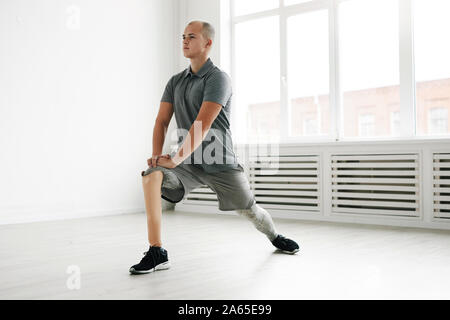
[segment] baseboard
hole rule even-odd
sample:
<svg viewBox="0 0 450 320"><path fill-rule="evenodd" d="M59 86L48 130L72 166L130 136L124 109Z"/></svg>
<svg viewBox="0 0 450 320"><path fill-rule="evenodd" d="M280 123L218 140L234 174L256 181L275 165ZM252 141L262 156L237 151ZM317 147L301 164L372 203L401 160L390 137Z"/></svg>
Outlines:
<svg viewBox="0 0 450 320"><path fill-rule="evenodd" d="M142 208L123 208L117 209L95 210L81 210L65 211L52 209L47 211L42 209L38 210L15 210L15 212L3 212L3 216L7 216L8 218L0 217L0 225L14 224L49 221L58 221L71 219L86 218L127 214L138 213L144 213L146 209Z"/></svg>

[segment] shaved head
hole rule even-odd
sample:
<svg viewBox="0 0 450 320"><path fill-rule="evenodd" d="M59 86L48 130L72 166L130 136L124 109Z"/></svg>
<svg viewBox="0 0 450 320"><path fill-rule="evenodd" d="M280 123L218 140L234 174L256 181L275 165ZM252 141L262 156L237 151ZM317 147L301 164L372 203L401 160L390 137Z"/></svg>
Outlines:
<svg viewBox="0 0 450 320"><path fill-rule="evenodd" d="M210 23L203 21L197 20L196 20L189 22L188 25L196 24L200 24L202 27L202 31L201 31L204 38L208 40L214 40L215 32L214 28Z"/></svg>

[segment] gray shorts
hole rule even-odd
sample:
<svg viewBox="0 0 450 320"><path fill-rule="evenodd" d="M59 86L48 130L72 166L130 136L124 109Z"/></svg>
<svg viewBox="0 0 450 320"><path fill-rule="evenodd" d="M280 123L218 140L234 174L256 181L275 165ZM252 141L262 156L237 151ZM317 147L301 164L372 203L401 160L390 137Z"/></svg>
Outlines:
<svg viewBox="0 0 450 320"><path fill-rule="evenodd" d="M216 193L219 204L219 210L224 211L243 209L249 209L255 201L254 196L250 188L249 182L242 166L225 171L211 173L207 173L191 164L185 164L183 163L174 168L170 169L159 166L142 171L140 176L145 176L156 170L163 171L163 179L161 189L161 197L166 200L173 203L179 202L193 190L201 186L206 185Z"/></svg>

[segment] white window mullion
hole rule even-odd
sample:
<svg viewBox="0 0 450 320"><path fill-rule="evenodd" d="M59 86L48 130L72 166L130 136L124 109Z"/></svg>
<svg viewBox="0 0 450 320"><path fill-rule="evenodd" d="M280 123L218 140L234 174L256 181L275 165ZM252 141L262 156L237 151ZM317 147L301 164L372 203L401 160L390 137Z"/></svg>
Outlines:
<svg viewBox="0 0 450 320"><path fill-rule="evenodd" d="M230 0L229 6L230 4L231 26L231 38L230 45L231 59L230 64L232 84L232 87L235 91L236 85L236 74L235 63L236 59L235 48L235 28L236 24L234 20L235 13L234 12L234 0ZM240 133L240 128L236 127L238 122L237 120L236 103L233 98L231 107L233 111L231 113L231 128L232 132L238 133L239 132L242 136L244 133ZM246 137L242 141L247 141ZM246 136L247 132L245 131Z"/></svg>
<svg viewBox="0 0 450 320"><path fill-rule="evenodd" d="M399 49L400 95L400 131L401 135L405 137L411 137L415 136L416 128L415 121L416 117L415 106L415 90L414 67L413 44L413 33L412 10L412 0L399 0Z"/></svg>
<svg viewBox="0 0 450 320"><path fill-rule="evenodd" d="M342 133L341 127L342 119L340 110L341 106L341 97L339 85L340 84L339 77L339 68L338 23L338 7L339 3L334 0L329 3L329 53L330 75L330 107L331 117L330 126L331 124L330 132L331 138L336 141L340 140Z"/></svg>
<svg viewBox="0 0 450 320"><path fill-rule="evenodd" d="M291 132L291 112L289 104L288 88L287 71L287 16L284 10L280 10L280 14L279 18L280 24L280 122L280 140L284 141L288 140Z"/></svg>

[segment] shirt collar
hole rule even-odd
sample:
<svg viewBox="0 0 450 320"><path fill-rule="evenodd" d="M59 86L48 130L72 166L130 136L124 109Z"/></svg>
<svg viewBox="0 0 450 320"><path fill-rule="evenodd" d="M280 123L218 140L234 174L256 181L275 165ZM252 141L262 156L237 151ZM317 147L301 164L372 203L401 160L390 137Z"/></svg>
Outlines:
<svg viewBox="0 0 450 320"><path fill-rule="evenodd" d="M206 62L203 65L198 72L194 74L191 70L191 66L190 66L185 70L184 77L186 77L189 75L193 76L194 75L200 77L204 77L206 74L214 65L209 57Z"/></svg>

